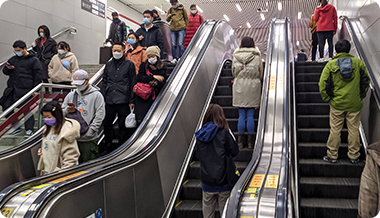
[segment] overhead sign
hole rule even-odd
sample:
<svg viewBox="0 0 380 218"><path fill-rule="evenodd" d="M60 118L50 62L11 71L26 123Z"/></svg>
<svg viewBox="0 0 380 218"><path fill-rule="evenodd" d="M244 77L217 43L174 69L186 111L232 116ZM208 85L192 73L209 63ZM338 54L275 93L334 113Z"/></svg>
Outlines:
<svg viewBox="0 0 380 218"><path fill-rule="evenodd" d="M82 0L81 4L81 8L84 10L93 14L100 17L105 18L105 12L106 8L104 3L103 3L98 0Z"/></svg>

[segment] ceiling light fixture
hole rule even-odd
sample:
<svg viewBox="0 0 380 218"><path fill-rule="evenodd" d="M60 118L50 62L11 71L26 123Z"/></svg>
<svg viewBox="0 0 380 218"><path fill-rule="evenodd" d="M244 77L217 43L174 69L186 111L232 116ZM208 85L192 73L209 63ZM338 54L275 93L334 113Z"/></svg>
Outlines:
<svg viewBox="0 0 380 218"><path fill-rule="evenodd" d="M223 16L228 23L230 21L229 17L225 14Z"/></svg>
<svg viewBox="0 0 380 218"><path fill-rule="evenodd" d="M282 11L282 2L278 2L278 10L281 11Z"/></svg>
<svg viewBox="0 0 380 218"><path fill-rule="evenodd" d="M155 5L155 9L158 10L161 14L165 14L166 12L160 8L156 6Z"/></svg>
<svg viewBox="0 0 380 218"><path fill-rule="evenodd" d="M260 14L262 20L265 20L265 17L263 13Z"/></svg>
<svg viewBox="0 0 380 218"><path fill-rule="evenodd" d="M240 5L238 4L236 4L236 7L239 12L242 12L242 9Z"/></svg>
<svg viewBox="0 0 380 218"><path fill-rule="evenodd" d="M247 27L250 28L251 28L251 24L248 22L247 23Z"/></svg>
<svg viewBox="0 0 380 218"><path fill-rule="evenodd" d="M298 12L298 19L301 19L302 17L302 12Z"/></svg>
<svg viewBox="0 0 380 218"><path fill-rule="evenodd" d="M197 5L196 7L200 13L201 13L205 12Z"/></svg>

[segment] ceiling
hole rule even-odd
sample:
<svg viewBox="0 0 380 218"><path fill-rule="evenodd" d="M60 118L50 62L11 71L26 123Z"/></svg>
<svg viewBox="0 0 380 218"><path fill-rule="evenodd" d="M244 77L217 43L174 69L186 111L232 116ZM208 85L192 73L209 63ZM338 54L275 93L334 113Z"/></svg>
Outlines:
<svg viewBox="0 0 380 218"><path fill-rule="evenodd" d="M226 14L230 19L229 23L235 30L239 37L247 36L252 36L260 50L265 53L268 37L268 29L272 18L283 18L288 17L291 19L292 29L292 34L296 50L297 49L304 48L309 49L311 42L311 36L308 24L310 17L314 12L315 8L318 4L318 0L180 0L179 2L184 5L189 13L189 6L192 4L197 4L203 11L202 15L207 19L224 19L223 15ZM171 7L170 3L165 0L119 0L119 1L136 10L142 12L147 9L152 9L156 6L166 11ZM282 6L282 11L278 10L278 2L281 2ZM242 9L242 13L238 11L236 4L240 5ZM264 14L266 20L262 20L260 13ZM302 11L301 19L298 19L298 13ZM250 22L251 28L247 28L247 22ZM257 12L260 7L265 12ZM296 41L299 41L299 45L297 45ZM165 18L165 15L160 15L164 18Z"/></svg>

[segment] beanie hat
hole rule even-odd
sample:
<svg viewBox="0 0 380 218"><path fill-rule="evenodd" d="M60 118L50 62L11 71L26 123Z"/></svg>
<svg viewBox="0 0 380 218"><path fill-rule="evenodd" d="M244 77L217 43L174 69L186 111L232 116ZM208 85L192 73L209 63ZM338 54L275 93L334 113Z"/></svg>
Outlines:
<svg viewBox="0 0 380 218"><path fill-rule="evenodd" d="M151 46L147 48L146 53L147 57L149 55L154 55L160 58L160 53L161 51L159 47L157 46Z"/></svg>

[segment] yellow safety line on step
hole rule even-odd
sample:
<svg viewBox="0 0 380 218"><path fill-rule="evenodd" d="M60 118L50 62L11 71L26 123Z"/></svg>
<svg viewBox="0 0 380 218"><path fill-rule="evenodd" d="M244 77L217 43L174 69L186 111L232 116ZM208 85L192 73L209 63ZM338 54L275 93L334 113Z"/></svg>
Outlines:
<svg viewBox="0 0 380 218"><path fill-rule="evenodd" d="M174 206L177 207L183 202L181 201Z"/></svg>
<svg viewBox="0 0 380 218"><path fill-rule="evenodd" d="M194 160L191 164L190 162L190 166L194 164L195 162Z"/></svg>
<svg viewBox="0 0 380 218"><path fill-rule="evenodd" d="M184 185L188 182L190 181L188 180L187 180L182 184Z"/></svg>

